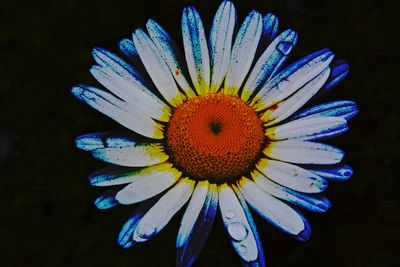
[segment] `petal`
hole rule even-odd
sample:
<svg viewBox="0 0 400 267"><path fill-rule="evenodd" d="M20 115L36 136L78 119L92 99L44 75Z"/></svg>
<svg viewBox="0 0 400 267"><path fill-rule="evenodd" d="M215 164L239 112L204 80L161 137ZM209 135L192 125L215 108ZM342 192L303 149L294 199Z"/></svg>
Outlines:
<svg viewBox="0 0 400 267"><path fill-rule="evenodd" d="M216 13L211 30L210 37L210 47L211 65L212 69L211 74L211 92L215 92L219 90L224 79L226 75L229 64L231 54L233 34L236 22L236 12L233 4L228 1L224 1L220 6Z"/></svg>
<svg viewBox="0 0 400 267"><path fill-rule="evenodd" d="M342 134L348 130L347 121L344 119L337 117L312 117L292 121L275 127L267 128L265 135L267 136L269 140L299 139L304 140L312 140L326 138L331 137Z"/></svg>
<svg viewBox="0 0 400 267"><path fill-rule="evenodd" d="M119 205L118 201L115 200L115 196L116 190L113 189L108 192L102 194L98 197L96 199L94 203L97 208L101 210L106 209L108 209Z"/></svg>
<svg viewBox="0 0 400 267"><path fill-rule="evenodd" d="M271 43L260 57L251 72L244 86L243 91L241 97L244 101L248 101L251 96L255 92L267 81L275 74L286 61L294 47L297 41L297 33L291 30L287 30L282 33Z"/></svg>
<svg viewBox="0 0 400 267"><path fill-rule="evenodd" d="M327 116L338 117L348 120L355 116L358 112L358 110L355 102L346 100L341 101L334 101L321 104L314 106L310 108L306 109L292 118L294 119L316 117L323 117Z"/></svg>
<svg viewBox="0 0 400 267"><path fill-rule="evenodd" d="M183 62L177 60L184 57L180 54L179 49L176 48L176 44L162 27L153 20L149 20L146 25L149 34L152 40L159 50L162 58L166 63L171 73L180 87L185 93L189 97L193 97L196 95L186 79L187 76L185 67Z"/></svg>
<svg viewBox="0 0 400 267"><path fill-rule="evenodd" d="M275 38L277 33L278 33L279 21L278 17L271 13L267 13L263 18L263 23L262 38L266 39L270 41L271 41Z"/></svg>
<svg viewBox="0 0 400 267"><path fill-rule="evenodd" d="M272 142L268 144L267 148L263 152L270 158L293 163L304 164L334 164L340 162L344 156L344 152L339 149L325 144L306 141L286 140L284 141Z"/></svg>
<svg viewBox="0 0 400 267"><path fill-rule="evenodd" d="M272 195L277 198L284 200L292 204L296 205L313 212L319 212L317 213L325 212L332 206L328 199L324 196L315 194L311 195L304 194L279 185L266 177L261 173L255 170L252 174L252 178L259 187L268 193Z"/></svg>
<svg viewBox="0 0 400 267"><path fill-rule="evenodd" d="M196 9L192 7L188 7L184 9L182 17L182 31L185 55L191 78L196 90L199 95L204 95L209 92L210 80L210 62L208 48L202 21Z"/></svg>
<svg viewBox="0 0 400 267"><path fill-rule="evenodd" d="M267 193L261 189L252 181L244 177L242 177L238 182L239 189L250 206L262 217L285 232L292 235L298 236L302 236L304 235L303 231L306 231L306 226L304 222L302 217L294 210L286 204Z"/></svg>
<svg viewBox="0 0 400 267"><path fill-rule="evenodd" d="M147 116L142 116L139 113L135 114L130 111L127 104L119 99L103 91L96 88L83 85L76 86L71 89L72 94L80 100L113 119L117 122L129 129L137 133L150 138L159 139L163 138L162 126Z"/></svg>
<svg viewBox="0 0 400 267"><path fill-rule="evenodd" d="M138 223L142 218L147 211L153 206L157 199L158 198L152 198L140 204L133 213L132 217L127 220L123 226L119 234L118 239L118 244L124 248L126 249L131 247L137 242L134 242L132 238L134 231L136 228Z"/></svg>
<svg viewBox="0 0 400 267"><path fill-rule="evenodd" d="M257 164L257 169L264 175L275 182L292 189L300 192L309 193L318 193L323 191L327 188L328 184L326 181L319 176L307 170L292 164L287 163L268 159L261 159Z"/></svg>
<svg viewBox="0 0 400 267"><path fill-rule="evenodd" d="M329 77L327 82L321 90L320 94L322 94L328 91L333 87L335 86L346 77L349 72L349 66L345 60L338 60L333 62L332 63L330 67L331 67L332 71Z"/></svg>
<svg viewBox="0 0 400 267"><path fill-rule="evenodd" d="M158 170L162 167L159 167L157 171L156 168L137 174L135 173L131 179L130 183L117 193L116 200L123 205L127 205L137 203L152 197L162 192L167 189L171 186L178 180L181 175L179 171L173 168L168 168L171 164L165 164L163 168L167 170Z"/></svg>
<svg viewBox="0 0 400 267"><path fill-rule="evenodd" d="M149 75L161 94L170 105L176 106L182 103L184 99L177 87L174 79L169 69L167 64L161 56L160 52L156 46L151 40L147 34L142 31L143 30L138 29L132 34L133 41L141 59Z"/></svg>
<svg viewBox="0 0 400 267"><path fill-rule="evenodd" d="M238 254L244 261L248 262L255 261L258 257L258 252L257 243L254 236L246 215L242 207L242 206L232 188L226 184L223 184L218 187L219 205L224 225L228 233L232 244L234 248Z"/></svg>
<svg viewBox="0 0 400 267"><path fill-rule="evenodd" d="M202 182L199 182L193 194L182 220L178 235L176 246L177 248L177 262L176 266L191 266L199 255L207 239L212 227L215 217L218 204L218 193L216 184L208 184L207 180ZM206 184L208 185L205 191Z"/></svg>
<svg viewBox="0 0 400 267"><path fill-rule="evenodd" d="M326 49L324 49L313 53L295 62L277 74L275 77L265 84L256 96L251 102L258 112L259 111L265 109L279 102L292 94L319 74L328 67L333 58L333 53Z"/></svg>
<svg viewBox="0 0 400 267"><path fill-rule="evenodd" d="M243 265L247 267L265 267L265 262L264 251L260 236L259 236L255 223L251 214L251 212L247 204L246 203L245 199L238 188L233 183L231 186L235 193L241 205L246 216L252 232L256 241L257 244L258 256L256 260L251 262L245 262Z"/></svg>
<svg viewBox="0 0 400 267"><path fill-rule="evenodd" d="M127 58L133 62L138 64L141 62L140 59L139 55L136 49L132 40L126 39L122 39L119 43L119 47L121 51Z"/></svg>
<svg viewBox="0 0 400 267"><path fill-rule="evenodd" d="M321 168L323 167L310 169L308 170L326 179L333 180L346 180L350 178L353 174L353 170L350 166L345 164L342 164L334 168Z"/></svg>
<svg viewBox="0 0 400 267"><path fill-rule="evenodd" d="M142 242L146 241L150 239L165 227L165 226L170 220L186 203L189 199L192 193L194 186L194 181L187 178L183 178L175 186L162 196L154 206L146 213L142 219L138 224L133 234L133 240L137 242Z"/></svg>
<svg viewBox="0 0 400 267"><path fill-rule="evenodd" d="M97 66L93 66L90 71L93 76L105 87L118 97L128 103L127 109L133 113L143 113L155 119L166 122L169 120L171 109L155 95L148 90L139 80L128 74L126 76L122 76L116 73L113 69Z"/></svg>
<svg viewBox="0 0 400 267"><path fill-rule="evenodd" d="M272 125L285 119L289 117L309 101L318 91L325 82L329 75L329 68L327 68L318 75L299 90L285 100L277 104L272 108L266 110L261 119L267 122L266 126L267 125Z"/></svg>
<svg viewBox="0 0 400 267"><path fill-rule="evenodd" d="M107 167L92 174L89 178L90 183L94 186L109 186L120 185L130 183L137 180L144 179L157 179L155 178L147 178L150 177L155 177L162 176L166 177L166 181L171 180L175 180L180 177L181 173L174 168L172 168L173 165L169 163L164 163L154 166L142 168L122 168L118 166Z"/></svg>
<svg viewBox="0 0 400 267"><path fill-rule="evenodd" d="M79 136L75 139L76 145L79 148L86 151L90 151L101 148L118 148L118 147L122 148L134 146L136 142L134 137L130 135L126 134L115 133L105 132L101 132L99 133L95 133L87 134Z"/></svg>
<svg viewBox="0 0 400 267"><path fill-rule="evenodd" d="M262 17L257 11L252 11L245 19L236 37L232 50L231 57L225 81L224 92L231 95L237 95L241 85L247 75L253 61L261 35L263 25L262 24Z"/></svg>

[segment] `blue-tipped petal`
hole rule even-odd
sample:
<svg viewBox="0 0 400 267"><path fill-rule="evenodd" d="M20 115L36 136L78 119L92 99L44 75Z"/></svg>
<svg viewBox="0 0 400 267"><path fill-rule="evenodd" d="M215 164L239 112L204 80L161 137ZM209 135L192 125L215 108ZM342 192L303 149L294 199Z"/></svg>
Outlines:
<svg viewBox="0 0 400 267"><path fill-rule="evenodd" d="M262 17L258 12L252 11L245 19L245 20L240 28L235 40L232 50L231 57L227 73L223 90L227 94L236 96L244 80L248 73L255 56L262 30Z"/></svg>
<svg viewBox="0 0 400 267"><path fill-rule="evenodd" d="M101 210L108 209L116 206L119 205L118 201L115 200L115 190L111 190L113 191L109 193L105 193L96 198L95 202L94 203L97 208Z"/></svg>
<svg viewBox="0 0 400 267"><path fill-rule="evenodd" d="M293 117L293 119L307 118L316 117L324 117L328 116L333 117L339 117L348 120L355 116L358 112L358 110L355 102L346 100L341 101L333 101L317 105L302 111L298 114Z"/></svg>
<svg viewBox="0 0 400 267"><path fill-rule="evenodd" d="M264 38L270 41L272 41L276 36L278 32L279 23L279 19L273 14L271 13L267 13L263 18L263 23L262 38Z"/></svg>
<svg viewBox="0 0 400 267"><path fill-rule="evenodd" d="M253 179L259 187L268 193L278 198L313 212L322 213L327 211L331 206L331 204L328 199L324 196L320 194L314 194L310 195L301 193L278 184L269 179L260 172L254 170L251 175Z"/></svg>
<svg viewBox="0 0 400 267"><path fill-rule="evenodd" d="M325 168L319 167L321 168L313 168L308 170L311 171L316 174L324 178L331 180L346 180L350 178L353 174L353 170L350 166L345 164L341 164L341 165L331 168L327 167Z"/></svg>
<svg viewBox="0 0 400 267"><path fill-rule="evenodd" d="M229 64L231 53L232 42L234 29L236 24L236 12L233 4L228 1L224 1L218 9L214 18L213 23L210 34L210 46L211 72L211 87L210 85L211 92L215 92L219 90L224 79L226 75Z"/></svg>
<svg viewBox="0 0 400 267"><path fill-rule="evenodd" d="M320 94L324 93L330 90L331 88L335 86L346 77L349 72L349 66L346 61L342 60L337 60L332 63L331 66L332 71L331 74L323 88L321 90Z"/></svg>
<svg viewBox="0 0 400 267"><path fill-rule="evenodd" d="M76 146L81 149L87 151L91 151L96 149L105 148L118 148L129 147L134 146L136 142L133 137L126 134L113 133L107 132L101 132L99 133L94 133L86 134L79 136L75 139Z"/></svg>
<svg viewBox="0 0 400 267"><path fill-rule="evenodd" d="M202 21L198 12L194 7L188 7L183 10L182 21L182 31L185 55L190 75L196 90L199 95L204 95L209 92L210 82L210 61L208 47Z"/></svg>
<svg viewBox="0 0 400 267"><path fill-rule="evenodd" d="M258 255L257 259L255 261L247 262L243 262L243 265L247 267L265 267L265 260L264 251L260 236L259 235L257 230L256 225L251 214L251 212L247 204L246 203L245 199L238 188L234 185L232 185L232 187L244 211L246 216L252 232L257 243Z"/></svg>
<svg viewBox="0 0 400 267"><path fill-rule="evenodd" d="M208 191L206 197L198 216L194 216L193 215L187 210L192 206L197 204L192 202L196 200L193 195L185 214L184 219L187 213L187 216L193 216L194 221L194 223L188 235L182 235L180 230L178 234L177 245L177 249L176 266L178 267L191 266L194 262L200 253L206 242L214 221L218 204L218 195L217 188L216 184L209 184ZM182 219L182 226L184 222Z"/></svg>
<svg viewBox="0 0 400 267"><path fill-rule="evenodd" d="M122 39L119 43L120 50L121 50L124 55L132 61L135 62L140 61L140 58L138 53L136 49L132 40L126 39Z"/></svg>
<svg viewBox="0 0 400 267"><path fill-rule="evenodd" d="M150 138L159 139L163 138L162 126L149 117L139 113L134 113L129 108L126 102L119 99L114 96L96 88L83 85L72 87L71 92L75 97L91 106L93 108L108 116L127 128L137 133Z"/></svg>
<svg viewBox="0 0 400 267"><path fill-rule="evenodd" d="M297 33L291 30L286 30L277 37L267 48L259 58L257 62L253 68L244 86L243 91L241 97L244 101L248 101L250 97L260 89L260 87L274 75L286 61L290 53L295 45L297 41Z"/></svg>
<svg viewBox="0 0 400 267"><path fill-rule="evenodd" d="M138 223L142 218L144 215L153 205L156 202L157 198L152 198L140 204L139 206L134 212L131 218L128 219L122 227L118 237L117 243L122 247L125 249L132 247L136 242L133 241L132 237Z"/></svg>
<svg viewBox="0 0 400 267"><path fill-rule="evenodd" d="M284 69L276 75L270 81L265 84L256 96L251 103L257 111L265 109L275 104L289 96L295 92L300 88L313 79L328 67L334 56L332 52L327 49L322 49L324 50L317 51L295 62Z"/></svg>
<svg viewBox="0 0 400 267"><path fill-rule="evenodd" d="M302 215L299 211L295 210L302 219L304 226L304 230L299 233L299 234L295 236L296 239L303 242L307 241L311 237L311 233L312 233L310 225L306 218Z"/></svg>

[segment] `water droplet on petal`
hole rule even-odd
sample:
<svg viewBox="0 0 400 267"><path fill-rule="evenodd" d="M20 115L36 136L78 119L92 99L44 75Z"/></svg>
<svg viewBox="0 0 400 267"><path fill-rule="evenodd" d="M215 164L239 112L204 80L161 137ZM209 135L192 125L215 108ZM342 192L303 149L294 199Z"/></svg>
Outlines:
<svg viewBox="0 0 400 267"><path fill-rule="evenodd" d="M137 233L140 237L144 239L148 239L152 237L155 233L156 231L155 227L152 226L147 224L142 224L144 225L140 225L137 231Z"/></svg>
<svg viewBox="0 0 400 267"><path fill-rule="evenodd" d="M248 230L243 224L238 222L234 222L234 223L229 224L227 228L230 235L235 241L240 241L244 240L247 236L248 234Z"/></svg>
<svg viewBox="0 0 400 267"><path fill-rule="evenodd" d="M247 247L244 245L239 245L238 248L239 252L242 253L246 253L247 251Z"/></svg>
<svg viewBox="0 0 400 267"><path fill-rule="evenodd" d="M225 214L224 214L226 218L230 219L236 216L235 212L231 210L227 210L229 211L225 212Z"/></svg>

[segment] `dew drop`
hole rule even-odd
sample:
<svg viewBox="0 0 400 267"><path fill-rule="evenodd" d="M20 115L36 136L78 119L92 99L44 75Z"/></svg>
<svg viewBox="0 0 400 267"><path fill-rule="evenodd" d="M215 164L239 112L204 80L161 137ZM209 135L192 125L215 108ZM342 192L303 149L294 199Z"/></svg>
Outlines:
<svg viewBox="0 0 400 267"><path fill-rule="evenodd" d="M140 225L137 231L137 233L140 237L144 239L148 239L152 237L155 233L156 231L155 227L152 226L147 224L142 224L144 225Z"/></svg>
<svg viewBox="0 0 400 267"><path fill-rule="evenodd" d="M224 214L226 218L230 219L236 216L235 212L231 210L227 210L229 211L225 212L225 214Z"/></svg>
<svg viewBox="0 0 400 267"><path fill-rule="evenodd" d="M230 235L235 241L240 241L244 240L247 236L248 234L248 230L243 224L238 222L234 222L234 223L229 224L227 228Z"/></svg>
<svg viewBox="0 0 400 267"><path fill-rule="evenodd" d="M238 248L239 252L242 253L246 253L247 251L247 247L244 245L239 245Z"/></svg>
<svg viewBox="0 0 400 267"><path fill-rule="evenodd" d="M292 43L283 41L284 42L280 42L277 46L277 49L284 55L288 55L291 51L293 47Z"/></svg>

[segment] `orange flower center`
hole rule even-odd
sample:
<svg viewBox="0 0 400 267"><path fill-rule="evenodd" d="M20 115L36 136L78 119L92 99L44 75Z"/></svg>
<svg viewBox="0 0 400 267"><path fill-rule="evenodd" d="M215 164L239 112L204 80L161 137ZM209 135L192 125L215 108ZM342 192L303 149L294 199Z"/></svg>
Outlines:
<svg viewBox="0 0 400 267"><path fill-rule="evenodd" d="M254 110L243 101L236 97L220 94L214 94L206 96L200 96L187 101L177 107L166 130L166 150L175 166L191 178L202 180L206 179L215 182L223 182L237 178L249 172L253 167L261 153L264 141L264 132L261 121Z"/></svg>

